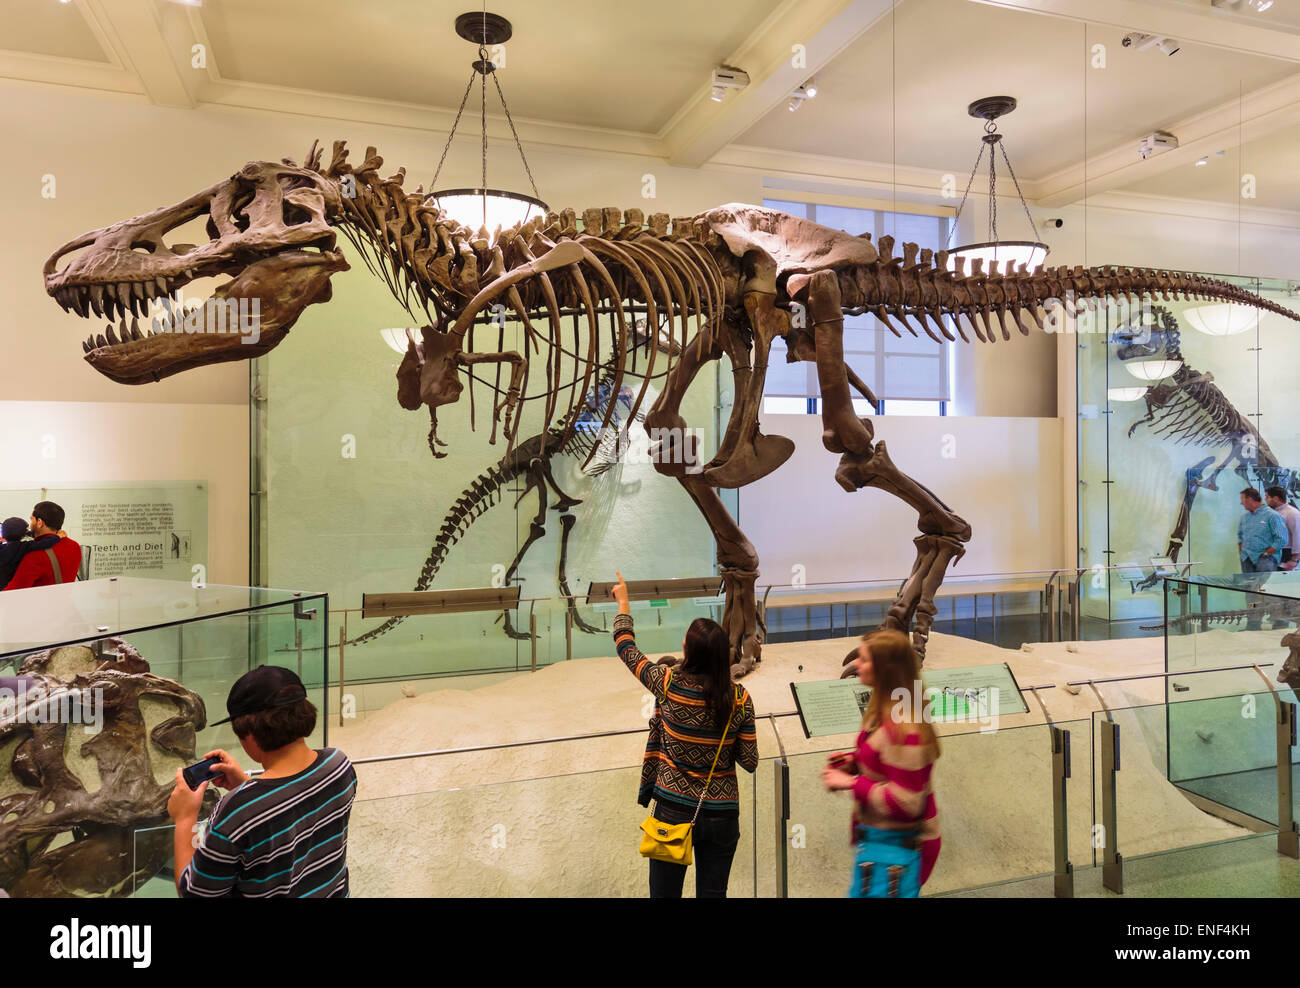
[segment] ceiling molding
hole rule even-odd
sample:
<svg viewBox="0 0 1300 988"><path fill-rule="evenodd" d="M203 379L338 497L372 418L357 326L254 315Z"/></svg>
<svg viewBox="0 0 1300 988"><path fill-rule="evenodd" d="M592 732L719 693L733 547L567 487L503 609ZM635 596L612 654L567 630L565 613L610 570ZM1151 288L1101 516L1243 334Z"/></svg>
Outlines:
<svg viewBox="0 0 1300 988"><path fill-rule="evenodd" d="M119 94L142 95L144 90L134 75L119 65L55 56L0 49L0 78L29 83L87 89Z"/></svg>
<svg viewBox="0 0 1300 988"><path fill-rule="evenodd" d="M1244 225L1287 229L1300 234L1300 211L1269 208L1206 200L1161 196L1152 194L1117 191L1091 196L1079 204L1082 208L1175 217L1181 219L1197 219L1231 223L1238 222Z"/></svg>
<svg viewBox="0 0 1300 988"><path fill-rule="evenodd" d="M827 181L849 189L860 189L878 197L883 193L900 193L939 203L944 201L941 191L946 173L941 170L897 165L886 162L873 162L841 157L733 144L721 150L702 167L761 172L765 176L798 180ZM976 196L976 190L972 189L972 197Z"/></svg>
<svg viewBox="0 0 1300 988"><path fill-rule="evenodd" d="M450 130L456 114L450 109L364 97L358 97L223 79L207 81L201 89L199 102L206 105L392 126L425 132L443 139ZM525 146L549 146L565 149L664 158L663 142L653 135L602 128L516 118L514 123ZM487 115L489 142L504 142L513 147L514 140L504 116Z"/></svg>
<svg viewBox="0 0 1300 988"><path fill-rule="evenodd" d="M1142 161L1137 154L1136 142L1131 141L1090 157L1083 162L1032 182L1034 198L1046 207L1058 207L1193 163L1202 156L1234 148L1300 122L1300 73L1196 115L1161 128L1179 137L1179 147Z"/></svg>
<svg viewBox="0 0 1300 988"><path fill-rule="evenodd" d="M200 81L177 65L177 38L168 36L155 3L141 3L136 0L81 0L81 10L110 55L133 73L145 94L157 105L192 109L197 104L191 88ZM186 44L184 54L188 57L190 48Z"/></svg>
<svg viewBox="0 0 1300 988"><path fill-rule="evenodd" d="M818 72L895 8L902 0L791 0L780 7L725 61L748 72L750 85L716 103L710 99L707 80L702 80L701 89L672 118L662 134L670 164L696 168L711 159L770 112L781 105L798 86ZM791 61L794 44L805 45L806 64L796 69Z"/></svg>
<svg viewBox="0 0 1300 988"><path fill-rule="evenodd" d="M970 0L975 3L1031 13L1043 14L1125 30L1136 30L1174 38L1181 42L1199 44L1254 55L1263 55L1300 63L1300 34L1281 25L1270 26L1264 17L1243 15L1212 8L1207 0L1202 8L1183 4L1144 2L1140 0Z"/></svg>

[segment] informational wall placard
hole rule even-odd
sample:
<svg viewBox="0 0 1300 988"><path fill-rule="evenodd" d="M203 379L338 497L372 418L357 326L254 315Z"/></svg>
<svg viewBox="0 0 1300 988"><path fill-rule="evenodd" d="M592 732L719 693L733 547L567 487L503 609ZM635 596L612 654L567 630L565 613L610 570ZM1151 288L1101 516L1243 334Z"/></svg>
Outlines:
<svg viewBox="0 0 1300 988"><path fill-rule="evenodd" d="M196 576L195 566L207 567L207 483L196 481L147 485L51 486L43 489L0 490L0 515L27 518L35 501L50 500L65 508L64 530L82 546L81 580L117 576L189 580ZM206 582L206 571L199 571L200 577Z"/></svg>
<svg viewBox="0 0 1300 988"><path fill-rule="evenodd" d="M930 698L929 711L919 710L913 714L916 721L927 715L933 723L977 722L982 728L995 725L1001 716L1025 713L1027 709L1010 668L1004 664L929 670L924 673L923 699ZM791 688L806 736L814 737L858 732L872 690L853 679L835 680L791 683Z"/></svg>

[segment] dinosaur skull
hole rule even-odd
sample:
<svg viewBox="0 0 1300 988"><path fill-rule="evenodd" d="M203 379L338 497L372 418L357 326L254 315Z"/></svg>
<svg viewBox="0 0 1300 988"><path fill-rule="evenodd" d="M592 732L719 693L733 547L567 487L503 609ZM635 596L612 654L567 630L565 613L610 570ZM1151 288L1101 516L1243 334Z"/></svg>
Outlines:
<svg viewBox="0 0 1300 988"><path fill-rule="evenodd" d="M328 221L341 213L339 181L291 163L251 162L231 177L181 202L84 234L61 246L43 267L46 291L66 309L86 318L103 316L110 320L108 332L83 344L87 361L99 372L120 383L141 384L202 365L258 357L276 346L308 305L329 300L331 274L348 268ZM232 280L217 287L210 299L184 319L184 312L142 331L134 318L128 330L127 315L146 315L153 299L167 299L194 279L228 275ZM165 242L165 235L196 218L205 216L208 242L198 245ZM61 271L56 267L61 257L80 251ZM120 316L121 330L115 334L110 322Z"/></svg>
<svg viewBox="0 0 1300 988"><path fill-rule="evenodd" d="M206 711L201 697L177 683L150 673L148 663L122 639L106 639L101 656L84 646L60 647L27 657L18 672L29 681L25 692L0 702L0 886L16 897L130 895L134 878L148 878L166 863L170 836L162 828L176 767L194 761L196 732L205 726Z"/></svg>

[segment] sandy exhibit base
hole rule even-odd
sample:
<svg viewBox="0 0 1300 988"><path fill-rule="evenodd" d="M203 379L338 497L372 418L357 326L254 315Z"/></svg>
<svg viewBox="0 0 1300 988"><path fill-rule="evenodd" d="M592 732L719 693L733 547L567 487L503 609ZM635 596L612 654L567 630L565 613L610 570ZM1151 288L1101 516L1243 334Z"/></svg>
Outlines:
<svg viewBox="0 0 1300 988"><path fill-rule="evenodd" d="M358 800L353 811L349 855L356 895L645 895L647 865L636 853L639 823L646 813L635 801L646 721L652 708L648 695L616 657L573 660L515 676L445 681L427 692L399 699L362 719L331 725L330 741L354 759L492 745L493 750L451 753L359 766ZM790 682L835 679L854 638L767 645L759 668L745 680L759 713L760 770L742 789L742 837L732 875L731 895L772 895L775 889L774 758L782 748L790 757L789 881L791 895L841 895L849 875L848 796L824 791L819 776L826 752L851 747L853 735L806 739L796 716L768 717L794 712ZM995 732L980 733L977 725L942 725L943 753L934 775L944 848L927 894L1051 872L1051 747L1043 713L1029 697L1029 713L1002 717ZM1077 868L1100 861L1094 831L1093 713L1102 707L1092 689L1066 690L1065 682L1162 672L1164 642L1159 638L1027 645L1017 651L938 633L930 641L927 670L1007 662L1021 687L1056 685L1040 694L1054 722L1071 730L1073 772L1068 786L1069 856ZM1126 857L1246 835L1247 830L1197 809L1165 776L1165 731L1152 729L1154 708L1130 714L1125 708L1164 702L1164 680L1146 679L1098 687L1124 731L1117 844ZM1278 655L1281 633L1212 632L1198 637L1200 666L1258 660L1260 647ZM1194 695L1264 689L1257 674L1249 672L1198 677ZM619 736L556 742L548 738L631 730Z"/></svg>

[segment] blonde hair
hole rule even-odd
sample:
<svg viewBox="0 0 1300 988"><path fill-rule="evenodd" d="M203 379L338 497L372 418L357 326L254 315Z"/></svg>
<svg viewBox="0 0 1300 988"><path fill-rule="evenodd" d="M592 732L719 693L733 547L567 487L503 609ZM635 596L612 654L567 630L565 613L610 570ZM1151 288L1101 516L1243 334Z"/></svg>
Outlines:
<svg viewBox="0 0 1300 988"><path fill-rule="evenodd" d="M911 698L921 680L920 658L906 635L900 631L885 628L865 635L860 640L867 645L872 663L873 681L870 698L862 718L862 730L867 729L868 724L883 725L889 719L916 727L922 738L922 743L934 745L937 754L939 746L936 734L925 716L918 724L913 718L914 702L891 702L898 691ZM922 712L929 713L930 702L928 697L923 700Z"/></svg>

